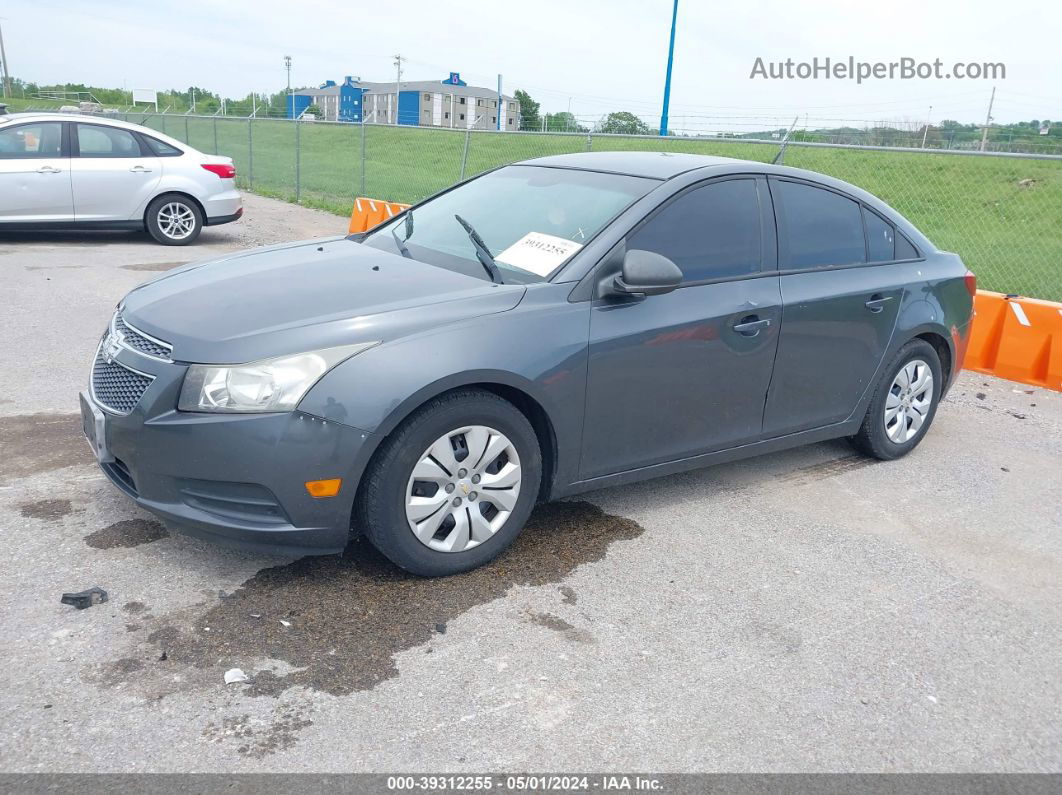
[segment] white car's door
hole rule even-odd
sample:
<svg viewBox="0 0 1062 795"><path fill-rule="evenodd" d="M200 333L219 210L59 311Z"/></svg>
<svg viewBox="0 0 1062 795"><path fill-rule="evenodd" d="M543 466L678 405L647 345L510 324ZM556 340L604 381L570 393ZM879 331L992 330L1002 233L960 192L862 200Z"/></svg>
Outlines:
<svg viewBox="0 0 1062 795"><path fill-rule="evenodd" d="M159 160L146 149L142 151L138 137L128 130L122 128L90 123L77 122L73 124L71 174L75 218L78 222L93 221L114 221L136 219L142 214L161 176Z"/></svg>
<svg viewBox="0 0 1062 795"><path fill-rule="evenodd" d="M0 126L0 222L23 222L72 221L73 215L70 161L63 143L63 123L59 121L45 121Z"/></svg>

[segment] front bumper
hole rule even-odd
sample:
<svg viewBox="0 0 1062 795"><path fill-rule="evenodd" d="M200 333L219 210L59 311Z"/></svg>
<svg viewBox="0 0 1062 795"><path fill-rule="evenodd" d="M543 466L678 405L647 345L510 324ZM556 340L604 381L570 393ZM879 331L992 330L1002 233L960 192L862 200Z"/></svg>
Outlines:
<svg viewBox="0 0 1062 795"><path fill-rule="evenodd" d="M112 483L175 530L226 544L266 552L292 554L329 554L341 552L348 540L352 507L359 479L373 444L369 432L302 412L258 414L207 414L179 412L174 409L186 366L149 359L124 348L115 360L155 376L134 409L124 416L110 411L87 393L82 399L104 416L102 422L93 423L93 432L102 439L100 466ZM312 498L305 489L305 481L342 477L340 494L330 498Z"/></svg>

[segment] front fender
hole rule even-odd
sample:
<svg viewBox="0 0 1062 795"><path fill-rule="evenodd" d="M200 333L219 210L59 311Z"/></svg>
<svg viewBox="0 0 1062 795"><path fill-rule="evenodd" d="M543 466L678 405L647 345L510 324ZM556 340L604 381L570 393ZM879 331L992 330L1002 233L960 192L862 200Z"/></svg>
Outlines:
<svg viewBox="0 0 1062 795"><path fill-rule="evenodd" d="M543 407L556 440L555 482L559 483L574 481L578 466L586 384L586 360L589 331L589 303L568 303L567 298L571 285L531 284L522 303L510 311L473 318L389 341L347 360L324 376L299 403L300 411L369 431L374 447L416 409L434 397L455 388L477 384L500 385L520 391Z"/></svg>

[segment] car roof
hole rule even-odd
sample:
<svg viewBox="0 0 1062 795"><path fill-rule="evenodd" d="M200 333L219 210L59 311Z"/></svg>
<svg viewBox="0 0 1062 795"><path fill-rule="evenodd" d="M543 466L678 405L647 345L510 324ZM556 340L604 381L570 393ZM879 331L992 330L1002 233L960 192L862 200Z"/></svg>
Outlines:
<svg viewBox="0 0 1062 795"><path fill-rule="evenodd" d="M138 131L177 147L182 151L189 152L198 151L189 145L152 128L103 115L98 115L67 113L55 111L30 111L12 114L0 115L0 124L17 122L22 123L30 121L69 121L90 123Z"/></svg>
<svg viewBox="0 0 1062 795"><path fill-rule="evenodd" d="M665 180L692 170L716 166L731 166L752 162L724 157L653 151L613 151L609 152L589 152L548 156L521 161L518 165L529 165L599 171Z"/></svg>

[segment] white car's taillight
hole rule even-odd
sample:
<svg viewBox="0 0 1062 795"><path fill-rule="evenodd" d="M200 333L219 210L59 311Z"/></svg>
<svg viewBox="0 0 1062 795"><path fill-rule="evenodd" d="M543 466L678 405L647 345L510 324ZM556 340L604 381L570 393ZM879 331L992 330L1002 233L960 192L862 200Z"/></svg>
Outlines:
<svg viewBox="0 0 1062 795"><path fill-rule="evenodd" d="M236 175L236 169L234 165L230 164L225 164L203 163L201 167L215 174L220 178L225 179L234 179Z"/></svg>

